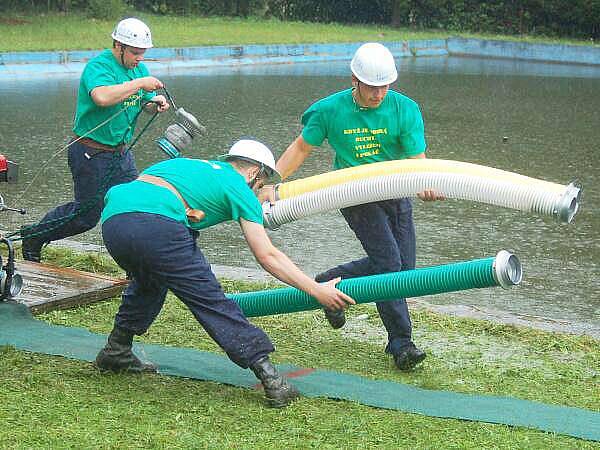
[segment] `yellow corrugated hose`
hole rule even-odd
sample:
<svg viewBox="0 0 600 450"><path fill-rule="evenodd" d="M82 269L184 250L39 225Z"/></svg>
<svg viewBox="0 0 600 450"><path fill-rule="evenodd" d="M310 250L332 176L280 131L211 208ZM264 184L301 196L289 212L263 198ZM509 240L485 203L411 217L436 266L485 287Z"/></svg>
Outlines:
<svg viewBox="0 0 600 450"><path fill-rule="evenodd" d="M437 159L407 159L368 164L334 171L289 182L278 185L277 194L277 199L286 199L317 190L352 181L374 177L396 174L435 173L454 174L479 177L487 179L540 188L560 194L565 190L564 185L537 179L502 170L466 162Z"/></svg>

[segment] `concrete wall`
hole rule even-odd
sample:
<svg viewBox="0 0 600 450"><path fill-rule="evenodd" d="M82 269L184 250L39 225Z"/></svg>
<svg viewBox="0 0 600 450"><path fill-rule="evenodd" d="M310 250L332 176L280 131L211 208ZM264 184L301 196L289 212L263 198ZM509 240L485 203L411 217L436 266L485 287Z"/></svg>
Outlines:
<svg viewBox="0 0 600 450"><path fill-rule="evenodd" d="M288 44L170 48L155 48L148 51L146 61L151 71L158 73L191 68L261 64L273 64L349 60L361 43L343 43L341 44ZM410 57L443 56L449 55L529 60L596 65L600 65L600 47L536 44L502 41L487 41L474 39L448 38L450 39L383 42L397 58ZM96 55L100 51L61 51L57 52L34 52L0 53L0 79L41 78L51 76L79 76L87 60Z"/></svg>
<svg viewBox="0 0 600 450"><path fill-rule="evenodd" d="M579 64L600 65L600 47L545 44L536 44L520 42L500 41L491 41L474 39L450 38L447 41L447 50L450 55L513 59L573 64Z"/></svg>

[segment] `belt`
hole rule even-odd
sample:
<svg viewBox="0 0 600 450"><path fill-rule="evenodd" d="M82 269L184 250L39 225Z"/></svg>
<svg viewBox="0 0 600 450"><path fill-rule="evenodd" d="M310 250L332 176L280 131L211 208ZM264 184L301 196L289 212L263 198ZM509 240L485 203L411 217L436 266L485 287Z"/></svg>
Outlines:
<svg viewBox="0 0 600 450"><path fill-rule="evenodd" d="M205 217L205 213L201 210L196 209L192 209L187 202L179 192L173 185L162 178L155 176L143 174L138 177L138 180L151 184L163 187L168 189L176 195L183 204L185 208L185 212L187 217L189 221L194 223L199 222Z"/></svg>
<svg viewBox="0 0 600 450"><path fill-rule="evenodd" d="M125 144L120 144L116 146L110 146L96 141L90 138L85 137L81 138L75 135L75 139L81 144L99 151L110 152L122 152L125 147Z"/></svg>

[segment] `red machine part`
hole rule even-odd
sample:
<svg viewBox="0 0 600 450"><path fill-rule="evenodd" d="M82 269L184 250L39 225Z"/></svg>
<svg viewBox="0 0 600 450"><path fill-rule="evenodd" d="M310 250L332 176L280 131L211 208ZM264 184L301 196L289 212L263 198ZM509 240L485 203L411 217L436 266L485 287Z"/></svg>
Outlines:
<svg viewBox="0 0 600 450"><path fill-rule="evenodd" d="M13 183L17 181L18 177L18 165L13 162L8 160L4 155L0 154L0 182L6 182Z"/></svg>

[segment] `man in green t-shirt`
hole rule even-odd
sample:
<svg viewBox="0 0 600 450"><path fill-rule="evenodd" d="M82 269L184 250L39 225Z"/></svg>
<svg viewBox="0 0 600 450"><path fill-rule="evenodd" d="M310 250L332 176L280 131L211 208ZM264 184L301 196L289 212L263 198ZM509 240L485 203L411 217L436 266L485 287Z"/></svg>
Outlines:
<svg viewBox="0 0 600 450"><path fill-rule="evenodd" d="M94 227L98 222L102 208L102 199L109 187L132 180L138 176L132 152L124 152L126 144L132 140L138 116L142 109L161 112L165 111L170 107L163 95L155 95L154 91L164 86L156 77L150 76L147 67L142 63L146 49L153 47L150 29L138 19L128 18L119 22L111 35L113 39L113 48L105 50L86 64L80 80L73 131L76 137L69 145L68 161L74 184L74 201L59 206L48 212L38 224L21 227L22 251L25 260L40 262L41 247L46 243L82 233Z"/></svg>
<svg viewBox="0 0 600 450"><path fill-rule="evenodd" d="M405 95L390 89L390 85L398 78L393 56L387 48L377 42L361 45L351 60L352 88L331 95L311 105L304 113L301 120L304 127L301 133L280 157L276 167L284 179L294 173L314 149L326 139L335 151L334 170L377 162L409 158L425 158L426 145L422 115L417 104ZM329 270L316 276L316 281L323 282L337 277L348 278L405 270L414 268L416 247L411 203L408 198L375 202L341 209L343 216L362 244L367 256ZM412 326L405 298L394 301L377 303L377 308L388 334L386 352L393 355L396 366L402 370L408 370L420 363L427 355L412 342ZM335 329L345 325L344 310L326 311L326 318ZM419 194L422 200L442 200L443 196L430 189ZM272 199L273 195L267 191L265 197Z"/></svg>
<svg viewBox="0 0 600 450"><path fill-rule="evenodd" d="M222 162L182 158L171 159L156 164L145 170L137 180L112 187L107 194L101 220L104 243L111 256L129 275L131 280L125 292L106 346L97 356L95 365L102 370L140 372L157 370L152 364L141 362L132 352L133 336L145 333L160 311L169 289L189 308L197 320L234 363L244 368L249 367L262 382L269 406L286 407L298 394L294 387L283 378L269 361L269 354L275 350L266 334L247 320L236 302L226 298L209 264L196 244L197 231L228 220L237 221L251 250L262 267L280 280L306 292L328 309L339 311L355 301L334 287L339 279L321 285L306 275L284 254L273 246L263 226L262 208L255 194L268 177L276 174L274 157L266 146L254 140L241 140L232 146Z"/></svg>

